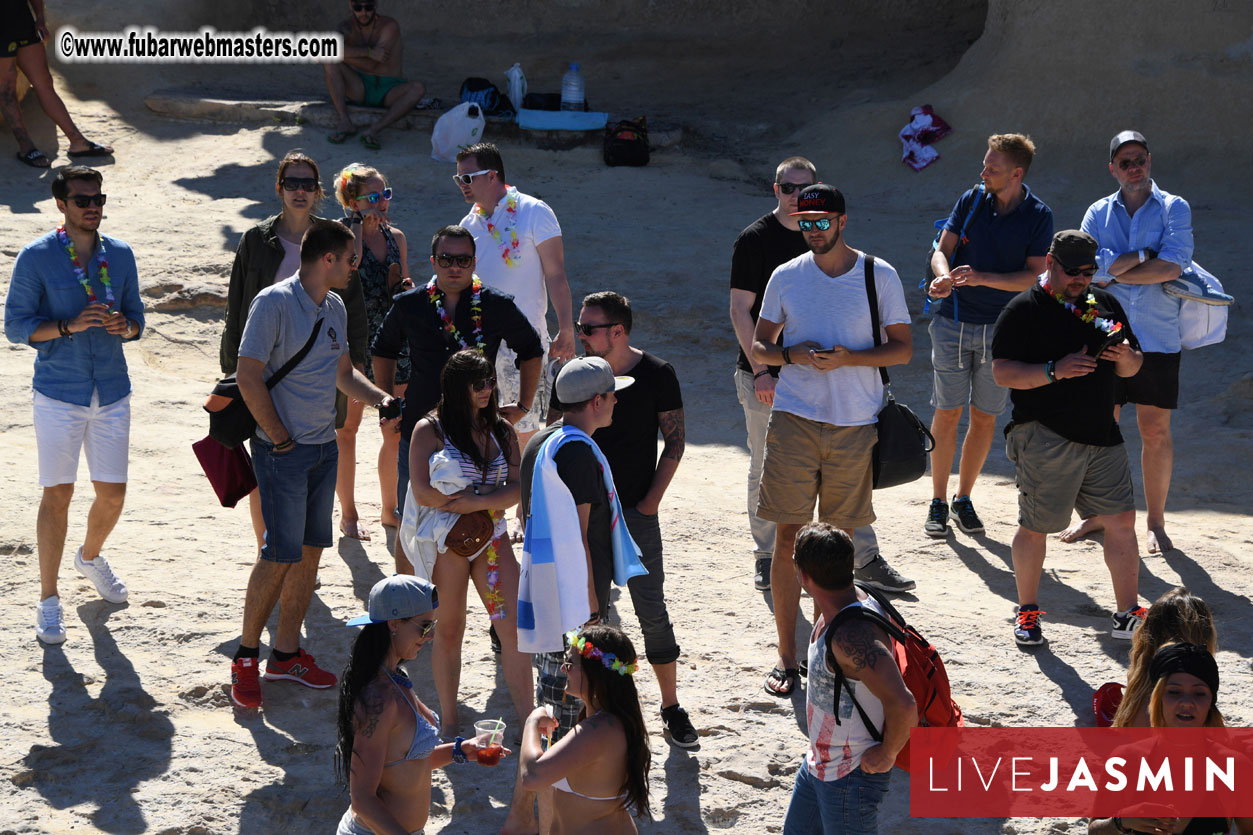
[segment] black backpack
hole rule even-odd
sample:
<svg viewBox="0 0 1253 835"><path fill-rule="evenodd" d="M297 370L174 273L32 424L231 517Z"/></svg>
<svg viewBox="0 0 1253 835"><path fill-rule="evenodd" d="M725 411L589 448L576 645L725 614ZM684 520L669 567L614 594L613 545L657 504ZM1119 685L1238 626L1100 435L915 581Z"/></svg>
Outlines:
<svg viewBox="0 0 1253 835"><path fill-rule="evenodd" d="M644 166L649 162L650 153L645 116L641 116L633 120L623 120L606 128L603 145L603 155L605 163L610 166Z"/></svg>
<svg viewBox="0 0 1253 835"><path fill-rule="evenodd" d="M487 79L479 77L470 77L463 82L460 93L460 101L476 104L482 109L484 116L493 117L512 117L516 114L513 105L509 98Z"/></svg>

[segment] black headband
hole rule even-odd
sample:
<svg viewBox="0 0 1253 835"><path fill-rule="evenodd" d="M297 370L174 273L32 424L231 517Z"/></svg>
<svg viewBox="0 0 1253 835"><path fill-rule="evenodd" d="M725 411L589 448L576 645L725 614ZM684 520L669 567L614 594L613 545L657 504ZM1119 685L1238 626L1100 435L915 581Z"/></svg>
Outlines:
<svg viewBox="0 0 1253 835"><path fill-rule="evenodd" d="M1219 688L1219 675L1216 662L1212 655L1204 648L1193 644L1180 642L1166 645L1157 651L1153 658L1150 668L1150 678L1153 683L1173 673L1186 673L1194 676L1204 682L1210 689L1215 701Z"/></svg>

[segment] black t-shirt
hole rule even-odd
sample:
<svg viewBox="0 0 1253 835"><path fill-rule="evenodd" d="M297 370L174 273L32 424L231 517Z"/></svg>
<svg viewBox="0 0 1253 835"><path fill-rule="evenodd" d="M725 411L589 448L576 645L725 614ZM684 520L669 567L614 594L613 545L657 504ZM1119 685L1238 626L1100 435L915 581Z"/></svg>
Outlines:
<svg viewBox="0 0 1253 835"><path fill-rule="evenodd" d="M1013 408L1010 426L1037 420L1070 441L1097 446L1114 446L1124 442L1114 417L1116 371L1114 362L1099 360L1096 370L1087 375L1067 379L1029 390L1011 390ZM1085 348L1091 353L1104 342L1105 337L1094 325L1083 321L1049 294L1037 283L1012 299L1000 314L994 329L992 346L993 358L1044 364ZM1139 347L1128 323L1128 318L1115 297L1101 289L1091 288L1081 299L1081 306L1086 309L1085 299L1089 293L1096 299L1097 317L1123 322L1123 331L1133 347Z"/></svg>
<svg viewBox="0 0 1253 835"><path fill-rule="evenodd" d="M401 426L402 436L409 439L417 422L435 407L441 396L440 375L446 361L462 347L446 330L439 313L430 299L424 285L396 297L373 340L371 351L373 355L397 360L408 346L411 369ZM516 353L519 361L543 356L543 346L533 327L517 307L512 296L484 287L481 298L485 356L493 365L502 340ZM453 315L453 323L463 338L473 343L471 291L467 288L461 295Z"/></svg>
<svg viewBox="0 0 1253 835"><path fill-rule="evenodd" d="M801 232L785 228L771 211L744 229L737 238L733 246L730 288L756 293L750 312L754 325L759 318L761 305L766 286L774 270L780 265L808 251L808 247ZM737 368L751 372L751 367L741 347L738 351ZM777 377L779 368L773 365L770 372Z"/></svg>
<svg viewBox="0 0 1253 835"><path fill-rule="evenodd" d="M609 463L620 502L624 508L633 508L644 498L651 486L655 474L658 457L657 441L660 429L658 413L683 409L683 404L677 375L670 364L644 351L643 356L635 366L623 374L633 378L635 383L617 392L612 425L598 430L592 435ZM552 408L561 409L554 393Z"/></svg>
<svg viewBox="0 0 1253 835"><path fill-rule="evenodd" d="M589 445L581 440L566 441L554 457L559 477L570 491L576 505L589 504L588 543L593 571L593 580L601 615L607 614L612 568L611 509L599 462ZM561 428L561 423L556 423L536 433L527 444L523 452L520 468L521 505L524 518L529 519L531 515L531 486L538 453L544 441Z"/></svg>

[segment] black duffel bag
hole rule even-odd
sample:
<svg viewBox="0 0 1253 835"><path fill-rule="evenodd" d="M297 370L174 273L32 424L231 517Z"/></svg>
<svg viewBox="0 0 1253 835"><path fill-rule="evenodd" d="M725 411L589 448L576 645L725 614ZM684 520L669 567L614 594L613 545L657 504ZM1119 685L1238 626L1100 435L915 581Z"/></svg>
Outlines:
<svg viewBox="0 0 1253 835"><path fill-rule="evenodd" d="M218 382L204 405L205 411L209 413L209 436L228 449L233 449L252 437L257 425L238 387L236 376L232 374ZM266 383L267 389L271 389L301 362L313 346L321 329L323 319L318 319L305 345L283 365Z"/></svg>
<svg viewBox="0 0 1253 835"><path fill-rule="evenodd" d="M878 489L889 488L917 480L925 473L929 454L934 446L934 439L928 429L907 406L896 401L891 392L889 375L884 367L878 367L888 400L878 414L876 427L878 438L873 454L873 488ZM882 344L876 287L874 281L874 258L868 252L864 256L865 286L870 309L875 347Z"/></svg>

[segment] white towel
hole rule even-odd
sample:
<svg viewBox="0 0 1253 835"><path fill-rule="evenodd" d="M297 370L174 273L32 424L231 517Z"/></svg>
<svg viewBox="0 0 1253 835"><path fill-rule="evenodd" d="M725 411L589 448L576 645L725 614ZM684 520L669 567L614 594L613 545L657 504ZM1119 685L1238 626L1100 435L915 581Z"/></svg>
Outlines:
<svg viewBox="0 0 1253 835"><path fill-rule="evenodd" d="M444 550L446 536L459 518L460 514L419 505L416 500L411 485L407 489L404 514L398 533L404 551L414 568L415 575L422 579L430 580L438 553ZM445 495L452 495L470 486L472 481L463 474L459 463L451 458L444 449L433 454L429 461L431 485Z"/></svg>

